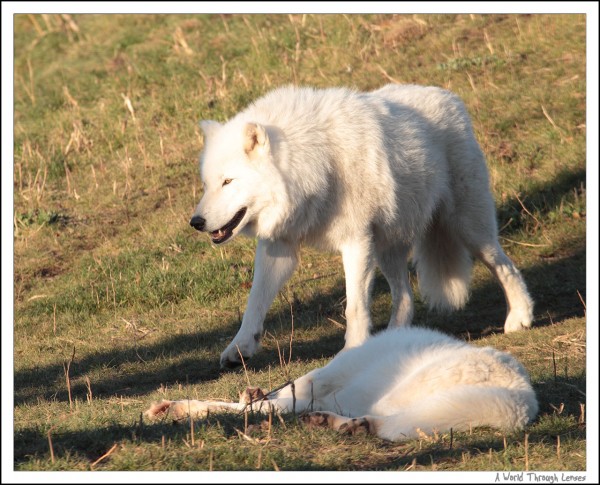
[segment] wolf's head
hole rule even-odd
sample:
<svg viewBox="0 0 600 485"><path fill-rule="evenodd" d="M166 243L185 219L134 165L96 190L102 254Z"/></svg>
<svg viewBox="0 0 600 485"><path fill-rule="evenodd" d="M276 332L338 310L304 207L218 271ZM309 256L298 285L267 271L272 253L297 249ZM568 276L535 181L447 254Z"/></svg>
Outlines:
<svg viewBox="0 0 600 485"><path fill-rule="evenodd" d="M204 193L190 221L190 225L200 231L208 232L214 244L222 244L241 232L253 235L257 234L256 221L262 210L274 203L270 185L274 181L271 172L273 168L269 136L265 127L257 123L235 119L223 125L214 121L202 121L200 125L204 133L204 148L200 158L200 172L204 187Z"/></svg>

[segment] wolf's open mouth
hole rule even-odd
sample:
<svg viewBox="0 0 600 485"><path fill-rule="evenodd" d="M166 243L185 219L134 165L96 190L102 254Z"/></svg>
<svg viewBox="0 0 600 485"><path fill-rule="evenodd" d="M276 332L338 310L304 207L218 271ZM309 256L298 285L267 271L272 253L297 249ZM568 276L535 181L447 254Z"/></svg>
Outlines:
<svg viewBox="0 0 600 485"><path fill-rule="evenodd" d="M246 213L247 210L246 206L238 211L228 223L221 228L215 231L210 232L212 242L216 244L220 244L224 242L229 239L232 235L235 228L239 225Z"/></svg>

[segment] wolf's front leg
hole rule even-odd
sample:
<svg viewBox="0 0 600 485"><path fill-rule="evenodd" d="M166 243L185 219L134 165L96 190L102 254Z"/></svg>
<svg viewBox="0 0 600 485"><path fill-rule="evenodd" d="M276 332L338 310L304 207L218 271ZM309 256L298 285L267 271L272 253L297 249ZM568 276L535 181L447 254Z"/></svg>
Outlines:
<svg viewBox="0 0 600 485"><path fill-rule="evenodd" d="M167 400L162 400L161 402L155 403L144 413L144 416L150 419L154 419L162 417L168 417L176 421L182 420L190 416L194 418L202 418L206 417L208 413L215 413L243 411L246 405L242 403L233 403L214 401L184 400L173 401Z"/></svg>
<svg viewBox="0 0 600 485"><path fill-rule="evenodd" d="M342 256L345 274L347 299L346 308L346 320L345 349L356 347L368 339L371 325L370 312L370 295L375 266L373 250L369 240L366 236L362 239L357 239L342 247Z"/></svg>
<svg viewBox="0 0 600 485"><path fill-rule="evenodd" d="M292 403L291 399L278 399L270 400L265 392L258 388L248 388L241 393L239 402L209 401L204 401L188 399L174 401L168 400L164 400L152 404L144 414L145 418L154 419L165 417L169 417L175 421L179 421L189 417L196 418L204 418L210 413L237 413L248 411L264 413L268 413L274 410L281 412L288 412L292 411ZM306 410L306 406L301 408L302 411Z"/></svg>
<svg viewBox="0 0 600 485"><path fill-rule="evenodd" d="M221 367L235 367L241 365L241 355L245 360L251 357L258 349L263 330L263 324L266 314L279 290L291 276L297 265L298 260L297 253L297 247L281 241L275 241L259 240L256 251L253 283L241 326L236 336L222 354L220 359Z"/></svg>

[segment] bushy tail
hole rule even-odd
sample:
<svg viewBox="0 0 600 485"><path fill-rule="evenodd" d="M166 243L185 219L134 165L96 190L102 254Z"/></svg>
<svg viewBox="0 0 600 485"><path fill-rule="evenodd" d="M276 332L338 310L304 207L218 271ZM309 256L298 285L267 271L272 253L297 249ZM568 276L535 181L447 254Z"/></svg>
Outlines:
<svg viewBox="0 0 600 485"><path fill-rule="evenodd" d="M393 441L419 437L423 433L430 436L433 432L463 431L480 426L487 426L507 431L521 429L537 415L538 403L533 389L510 389L503 387L490 387L464 386L437 395L426 402L409 408L399 413L376 419L376 435Z"/></svg>
<svg viewBox="0 0 600 485"><path fill-rule="evenodd" d="M471 255L457 234L451 229L436 219L414 249L414 260L416 264L420 292L430 308L442 310L454 310L463 307L468 298L473 262Z"/></svg>

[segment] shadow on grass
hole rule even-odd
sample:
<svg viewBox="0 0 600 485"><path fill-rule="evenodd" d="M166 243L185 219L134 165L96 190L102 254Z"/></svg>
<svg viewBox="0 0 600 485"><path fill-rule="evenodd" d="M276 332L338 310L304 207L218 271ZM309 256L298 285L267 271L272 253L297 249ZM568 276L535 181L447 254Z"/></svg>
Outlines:
<svg viewBox="0 0 600 485"><path fill-rule="evenodd" d="M525 205L530 212L538 211L542 214L546 215L561 208L567 198L572 197L575 191L579 191L586 183L586 172L583 168L579 170L564 170L557 175L551 183L535 185L520 196L520 201L515 197L509 198L497 208L497 216L499 227L504 228L501 234L508 234L515 233L523 229L524 223L528 218L520 216L525 212L520 202Z"/></svg>
<svg viewBox="0 0 600 485"><path fill-rule="evenodd" d="M176 359L176 363L164 364L163 355L192 353L202 346L213 346L223 338L231 336L237 331L237 322L232 322L218 330L178 334L152 344L138 344L136 348L124 349L120 348L99 352L75 359L70 369L70 380L108 366L113 368L132 363L140 363L143 357L145 370L134 373L108 377L94 381L94 397L117 395L127 396L143 394L155 391L161 383L168 384L179 382L199 382L218 378L220 373L218 357L214 360L194 357ZM16 405L28 402L35 402L38 398L51 399L62 401L68 400L67 390L57 392L52 389L57 376L64 375L63 362L15 372L14 381L15 392L14 401ZM71 389L73 396L86 398L86 386L82 384L72 384Z"/></svg>
<svg viewBox="0 0 600 485"><path fill-rule="evenodd" d="M131 425L111 424L87 430L57 430L52 433L52 445L55 459L68 458L94 462L116 443L135 445L146 443L158 445L166 440L171 444L190 440L188 423L174 423L168 420L151 423L132 420ZM382 448L390 448L384 461L376 462L368 461L361 465L361 461L349 463L343 470L396 470L415 464L427 467L434 463L437 467L459 463L464 460L463 454L475 455L486 454L491 450L498 453L505 449L504 437L500 438L498 432L488 432L484 428L473 435L458 432L451 444L448 433L439 442L416 446L414 442L402 443L387 442L373 437L350 437L341 435L340 440L359 442L365 439L378 439ZM47 427L38 426L16 430L14 438L15 450L14 461L16 468L21 463L28 463L33 456L46 462L50 456ZM527 430L529 445L547 444L548 436L560 435L564 445L570 440L580 440L586 437L585 426L564 420L553 423L550 429L543 427L536 429L535 423ZM200 440L205 431L218 429L219 435L228 440L237 436L237 429L243 429L245 417L232 414L214 414L208 418L194 420L196 439ZM281 465L284 470L341 470L341 467L326 467L291 453ZM280 433L287 434L290 427L302 426L292 415L284 415L282 424L275 419L272 426L276 441ZM524 431L506 435L508 444L524 443ZM246 416L248 425L260 426L265 417L257 414ZM196 469L208 469L208 464L197 460ZM310 433L333 433L328 430L318 430ZM244 441L232 440L229 445L234 446ZM248 465L248 469L255 470L254 465ZM260 433L264 435L268 432L263 429ZM238 465L244 470L243 463Z"/></svg>
<svg viewBox="0 0 600 485"><path fill-rule="evenodd" d="M524 432L510 434L506 437L507 443L504 442L504 437L498 438L498 433L486 433L486 437L477 438L464 434L458 434L451 443L448 435L446 435L443 442L425 446L421 451L412 446L405 451L401 450L397 458L387 459L379 463L369 463L368 468L356 468L362 470L392 470L405 469L415 465L419 465L428 469L442 469L446 466L454 466L464 462L464 453L469 456L488 455L491 451L497 453L504 451L506 444L510 445L515 443L524 444ZM508 450L508 456L504 458L505 463L499 465L497 460L503 460L502 456L496 456L496 465L490 464L490 471L526 470L524 446L516 450ZM560 434L563 445L571 441L586 439L585 425L572 425L567 427L556 428L554 436ZM534 430L528 430L528 445L547 444L548 436L547 432L538 432ZM398 444L391 442L388 446L396 448ZM520 462L522 466L516 466L514 462ZM436 468L431 468L434 463Z"/></svg>
<svg viewBox="0 0 600 485"><path fill-rule="evenodd" d="M116 443L134 445L152 443L164 447L164 443L190 443L190 432L189 421L182 423L176 423L169 419L153 422L148 422L141 419L128 425L112 424L87 430L57 430L52 432L52 447L55 459L60 460L63 456L73 460L94 462ZM33 456L44 462L50 460L50 451L48 439L48 427L38 425L34 427L21 429L15 432L14 440L15 448L14 462L17 468L20 463L30 462ZM194 420L195 439L200 443L204 438L204 430L210 433L215 432L225 440L237 437L239 429L244 429L245 420L244 416L225 413L216 413L207 418ZM280 420L273 420L273 432L286 434L289 427L300 426L298 420L290 414L282 415ZM202 447L197 447L198 454L192 462L196 470L209 469L208 451L201 453ZM247 425L259 427L266 417L258 414L247 414ZM292 461L299 464L297 469L309 470L321 468L297 456ZM241 469L256 470L255 465L241 466ZM235 447L239 441L235 440L228 443ZM204 461L197 460L203 456ZM225 448L230 446L224 443Z"/></svg>
<svg viewBox="0 0 600 485"><path fill-rule="evenodd" d="M538 397L540 406L539 415L546 414L552 414L558 410L566 415L581 416L582 412L581 404L586 404L586 375L576 375L571 377L567 377L558 375L554 378L533 382L534 389ZM561 410L562 404L564 406Z"/></svg>

